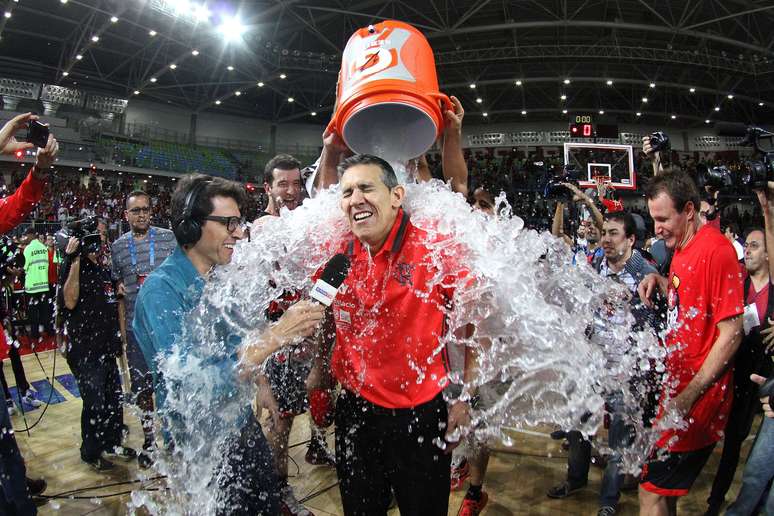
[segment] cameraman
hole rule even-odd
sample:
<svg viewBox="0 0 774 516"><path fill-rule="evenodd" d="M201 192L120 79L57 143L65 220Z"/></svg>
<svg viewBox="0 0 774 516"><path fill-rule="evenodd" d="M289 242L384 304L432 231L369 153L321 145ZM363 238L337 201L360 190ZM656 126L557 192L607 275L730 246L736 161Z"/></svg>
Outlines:
<svg viewBox="0 0 774 516"><path fill-rule="evenodd" d="M600 255L600 251L599 242L604 223L604 218L601 212L592 199L572 183L561 183L572 195L571 202L582 202L591 214L591 223L585 231L585 235L586 245L574 250L583 250L590 263L595 255ZM552 225L552 235L563 238L572 245L572 238L564 233L564 212L565 202L563 199L559 199L556 206L554 218Z"/></svg>
<svg viewBox="0 0 774 516"><path fill-rule="evenodd" d="M92 232L81 239L72 236L67 245L60 283L65 312L66 333L69 337L67 362L77 381L83 403L81 419L81 459L99 472L111 470L115 465L102 455L133 460L137 454L133 449L121 446L123 419L123 411L121 403L121 386L116 359L121 353L115 287L109 268L103 266L98 259L101 242L100 234Z"/></svg>
<svg viewBox="0 0 774 516"><path fill-rule="evenodd" d="M9 415L6 410L0 410L0 514L36 514L36 508L30 499L30 490L26 481L26 469L14 437ZM24 220L41 199L44 186L58 151L58 143L51 133L45 148L38 150L35 165L30 171L26 178L13 194L0 200L0 233L8 232ZM16 141L15 134L25 128L29 122L38 118L30 112L13 118L0 129L0 154L11 155L20 150L34 149L34 144ZM5 333L0 327L0 348L6 348ZM36 482L35 494L42 492L46 483Z"/></svg>

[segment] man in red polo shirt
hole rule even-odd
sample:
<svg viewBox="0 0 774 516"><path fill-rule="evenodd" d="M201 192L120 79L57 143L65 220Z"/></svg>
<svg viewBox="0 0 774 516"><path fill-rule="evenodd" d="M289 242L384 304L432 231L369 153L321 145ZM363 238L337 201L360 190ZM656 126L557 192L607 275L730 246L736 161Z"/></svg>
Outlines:
<svg viewBox="0 0 774 516"><path fill-rule="evenodd" d="M348 515L386 515L393 489L402 515L447 515L450 484L450 450L456 442L446 446L447 438L456 428L470 424L468 403L458 401L448 406L441 393L448 382L446 354L441 339L447 332L446 315L455 298L455 286L466 274L451 256L429 251L430 234L412 225L408 214L401 208L405 193L390 165L379 157L357 154L340 164L341 205L354 236L343 249L351 258L351 269L332 306L336 342L331 361L331 371L343 388L336 406L336 463L344 512ZM473 351L466 351L465 380L472 380Z"/></svg>
<svg viewBox="0 0 774 516"><path fill-rule="evenodd" d="M733 360L742 336L743 286L734 249L717 229L709 225L700 226L698 210L700 203L699 193L692 179L681 171L667 171L653 178L646 188L649 210L655 225L655 231L674 252L668 278L653 274L646 277L639 285L640 297L648 303L652 294L659 288L667 298L668 308L666 344L668 351L664 398L659 416L663 418L665 412L678 413L687 423L687 429L667 430L660 437L650 461L644 465L640 486L640 515L674 515L676 511L678 497L686 495L706 463L717 441L722 438L733 396Z"/></svg>

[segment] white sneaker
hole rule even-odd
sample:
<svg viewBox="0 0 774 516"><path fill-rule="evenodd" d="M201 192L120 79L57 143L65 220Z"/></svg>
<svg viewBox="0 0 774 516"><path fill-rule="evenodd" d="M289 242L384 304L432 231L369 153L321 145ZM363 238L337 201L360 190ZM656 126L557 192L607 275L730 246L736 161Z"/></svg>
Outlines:
<svg viewBox="0 0 774 516"><path fill-rule="evenodd" d="M291 486L287 485L283 487L281 494L282 497L280 503L281 514L284 516L314 516L314 514L301 504L296 498Z"/></svg>
<svg viewBox="0 0 774 516"><path fill-rule="evenodd" d="M16 409L12 401L11 400L7 400L7 409L9 416L11 416L15 415L16 411Z"/></svg>
<svg viewBox="0 0 774 516"><path fill-rule="evenodd" d="M44 403L36 398L35 397L35 393L36 392L29 388L23 397L23 401L30 405L34 407L41 407Z"/></svg>

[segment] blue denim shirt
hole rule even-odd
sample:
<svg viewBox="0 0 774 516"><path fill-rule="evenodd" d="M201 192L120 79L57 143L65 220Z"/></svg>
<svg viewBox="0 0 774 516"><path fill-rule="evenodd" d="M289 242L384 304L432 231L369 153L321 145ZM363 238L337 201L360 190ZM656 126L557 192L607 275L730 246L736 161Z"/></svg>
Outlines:
<svg viewBox="0 0 774 516"><path fill-rule="evenodd" d="M144 282L137 299L133 324L134 335L153 376L157 410L165 418L167 427L176 439L188 439L193 428L199 430L234 429L226 427L243 421L249 410L249 404L240 403L239 388L237 378L238 350L242 340L228 326L216 310L209 310L201 302L205 281L179 246ZM162 378L159 369L159 359L170 358L184 373L176 379ZM232 414L238 413L235 419L222 416L226 411ZM180 434L171 426L184 425ZM196 336L184 330L193 326ZM181 406L166 405L183 404L186 414L181 414ZM202 404L200 412L194 405Z"/></svg>

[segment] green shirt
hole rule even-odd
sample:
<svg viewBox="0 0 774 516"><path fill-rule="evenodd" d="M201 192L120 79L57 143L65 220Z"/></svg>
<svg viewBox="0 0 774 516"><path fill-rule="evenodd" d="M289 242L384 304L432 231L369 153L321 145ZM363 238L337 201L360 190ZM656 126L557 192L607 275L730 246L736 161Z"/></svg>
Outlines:
<svg viewBox="0 0 774 516"><path fill-rule="evenodd" d="M24 251L25 264L24 268L25 274L25 289L26 293L31 294L46 292L49 290L48 275L49 264L47 247L37 239L33 239L27 246Z"/></svg>

